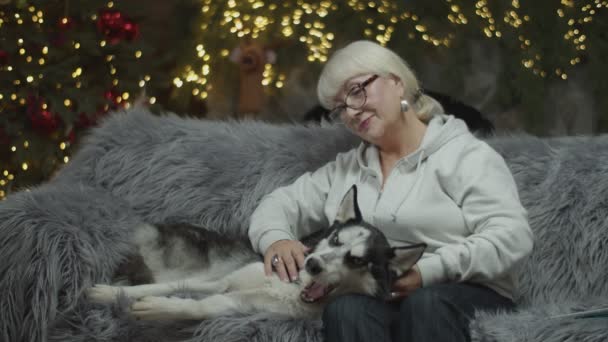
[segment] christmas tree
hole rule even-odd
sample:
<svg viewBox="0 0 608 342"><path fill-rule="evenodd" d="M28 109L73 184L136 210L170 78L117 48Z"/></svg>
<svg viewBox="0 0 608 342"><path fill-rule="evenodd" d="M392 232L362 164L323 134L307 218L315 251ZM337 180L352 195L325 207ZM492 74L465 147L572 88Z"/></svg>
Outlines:
<svg viewBox="0 0 608 342"><path fill-rule="evenodd" d="M159 85L167 83L158 69L163 60L159 58L146 58L152 51L140 37L140 25L137 18L129 16L125 10L116 8L113 2L101 1L70 2L66 1L5 1L0 7L0 136L0 199L15 187L19 188L48 179L62 163L68 163L72 147L83 133L111 110L126 107L146 89L153 92ZM156 98L152 97L145 100L154 103Z"/></svg>

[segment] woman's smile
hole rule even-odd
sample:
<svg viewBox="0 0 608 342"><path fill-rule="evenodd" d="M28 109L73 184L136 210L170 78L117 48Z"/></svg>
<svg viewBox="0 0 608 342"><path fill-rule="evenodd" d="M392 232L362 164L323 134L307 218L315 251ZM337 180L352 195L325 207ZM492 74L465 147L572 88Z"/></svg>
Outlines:
<svg viewBox="0 0 608 342"><path fill-rule="evenodd" d="M361 132L366 131L369 127L371 120L373 116L373 114L366 119L360 122L358 126L358 130Z"/></svg>

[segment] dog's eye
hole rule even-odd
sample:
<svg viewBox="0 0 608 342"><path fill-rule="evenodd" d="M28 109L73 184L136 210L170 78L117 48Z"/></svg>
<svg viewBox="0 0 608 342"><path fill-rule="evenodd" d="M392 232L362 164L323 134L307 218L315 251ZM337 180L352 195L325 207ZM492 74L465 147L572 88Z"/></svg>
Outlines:
<svg viewBox="0 0 608 342"><path fill-rule="evenodd" d="M351 263L357 266L361 266L365 264L365 260L363 258L351 256L350 259Z"/></svg>
<svg viewBox="0 0 608 342"><path fill-rule="evenodd" d="M330 240L330 244L336 246L340 246L341 244L338 237L338 234L335 234Z"/></svg>

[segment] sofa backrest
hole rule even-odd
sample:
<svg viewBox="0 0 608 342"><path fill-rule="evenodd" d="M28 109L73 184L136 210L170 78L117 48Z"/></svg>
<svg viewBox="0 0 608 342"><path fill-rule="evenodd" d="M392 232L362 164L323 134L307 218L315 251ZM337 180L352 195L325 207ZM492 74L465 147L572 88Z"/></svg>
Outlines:
<svg viewBox="0 0 608 342"><path fill-rule="evenodd" d="M155 116L145 109L138 108L115 113L91 132L67 166L56 175L55 182L78 182L108 190L115 196L130 203L132 209L149 223L170 222L187 222L219 231L246 232L251 214L262 197L277 187L288 184L304 172L315 169L335 158L337 152L349 150L358 143L357 138L339 127L327 128L288 124L274 125L257 121L229 121L225 122L183 118L173 115Z"/></svg>

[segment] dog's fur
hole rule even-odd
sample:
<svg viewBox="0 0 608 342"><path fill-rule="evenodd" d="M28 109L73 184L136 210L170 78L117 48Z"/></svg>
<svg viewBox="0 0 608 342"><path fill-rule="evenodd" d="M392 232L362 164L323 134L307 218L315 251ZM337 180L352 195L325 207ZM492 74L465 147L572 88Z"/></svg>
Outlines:
<svg viewBox="0 0 608 342"><path fill-rule="evenodd" d="M266 277L264 273L264 265L259 256L252 252L247 241L219 235L199 228L182 225L166 226L143 226L136 230L135 237L138 252L118 269L118 273L136 286L114 286L98 284L88 290L87 294L91 300L99 302L112 302L122 293L136 300L129 309L135 317L143 319L202 319L238 313L248 313L263 311L295 317L318 317L327 301L341 294L358 293L385 299L389 297L392 282L407 271L419 260L426 246L422 244L399 247L390 247L386 238L378 229L363 221L356 200L356 187L352 187L342 202L338 214L330 229L320 231L302 240L305 245L314 247L305 259L305 267L300 271L298 280L290 283L281 281L277 275ZM203 299L194 299L166 296L185 291L189 292L211 294Z"/></svg>

